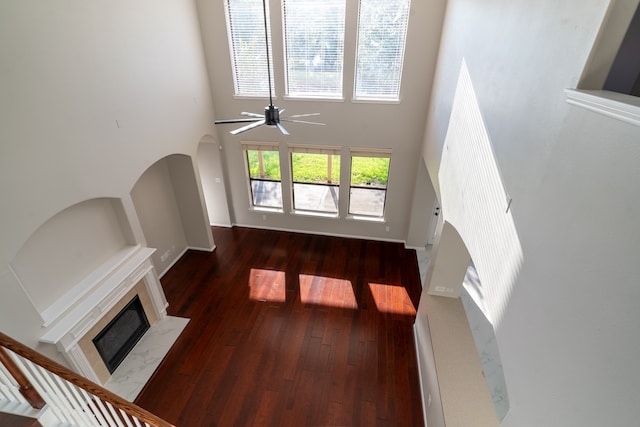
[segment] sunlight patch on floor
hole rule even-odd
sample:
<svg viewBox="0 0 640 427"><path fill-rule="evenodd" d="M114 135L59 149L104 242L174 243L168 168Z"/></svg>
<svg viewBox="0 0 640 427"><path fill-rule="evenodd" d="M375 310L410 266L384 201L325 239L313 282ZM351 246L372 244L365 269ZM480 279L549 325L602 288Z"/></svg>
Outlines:
<svg viewBox="0 0 640 427"><path fill-rule="evenodd" d="M286 298L286 291L285 272L276 270L258 269L252 268L250 272L249 282L250 292L249 296L251 300L266 302L285 302Z"/></svg>
<svg viewBox="0 0 640 427"><path fill-rule="evenodd" d="M347 280L334 278L310 275L299 274L300 292L300 296L302 304L310 304L327 306L341 308L357 309L358 307L351 281Z"/></svg>
<svg viewBox="0 0 640 427"><path fill-rule="evenodd" d="M376 307L379 312L400 314L407 315L416 315L416 310L405 288L401 286L373 283L369 283L369 288L373 297Z"/></svg>

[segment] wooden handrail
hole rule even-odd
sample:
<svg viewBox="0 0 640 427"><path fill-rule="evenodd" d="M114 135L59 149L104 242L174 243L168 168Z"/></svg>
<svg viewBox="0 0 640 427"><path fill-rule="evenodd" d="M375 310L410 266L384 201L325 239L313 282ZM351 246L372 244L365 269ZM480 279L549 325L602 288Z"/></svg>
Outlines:
<svg viewBox="0 0 640 427"><path fill-rule="evenodd" d="M46 403L24 374L9 356L4 348L0 346L0 363L2 363L18 384L21 395L26 399L30 406L36 409L42 409Z"/></svg>
<svg viewBox="0 0 640 427"><path fill-rule="evenodd" d="M87 391L106 402L108 402L119 409L132 416L155 427L175 427L174 425L166 421L130 402L118 396L99 385L77 374L69 369L0 332L0 347L5 347L24 358L27 359L54 374Z"/></svg>

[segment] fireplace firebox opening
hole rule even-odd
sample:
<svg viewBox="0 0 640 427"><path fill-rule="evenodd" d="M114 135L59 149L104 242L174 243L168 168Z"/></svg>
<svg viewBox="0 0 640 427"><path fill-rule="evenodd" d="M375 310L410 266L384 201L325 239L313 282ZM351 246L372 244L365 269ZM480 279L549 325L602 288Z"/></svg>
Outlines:
<svg viewBox="0 0 640 427"><path fill-rule="evenodd" d="M110 373L113 373L144 334L149 328L149 323L141 303L137 294L96 337L92 341Z"/></svg>

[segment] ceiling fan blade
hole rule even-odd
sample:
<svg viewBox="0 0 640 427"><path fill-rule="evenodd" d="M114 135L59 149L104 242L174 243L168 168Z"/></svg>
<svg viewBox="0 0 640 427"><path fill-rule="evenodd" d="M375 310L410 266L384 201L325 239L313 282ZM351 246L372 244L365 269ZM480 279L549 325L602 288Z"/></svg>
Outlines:
<svg viewBox="0 0 640 427"><path fill-rule="evenodd" d="M253 123L248 125L237 129L230 132L232 135L236 135L243 132L247 131L262 125L265 124L265 120L258 120L260 121L256 121Z"/></svg>
<svg viewBox="0 0 640 427"><path fill-rule="evenodd" d="M312 122L297 120L285 119L281 119L281 121L291 122L296 123L308 124L317 125L325 125L325 123Z"/></svg>
<svg viewBox="0 0 640 427"><path fill-rule="evenodd" d="M264 119L264 112L263 114L259 114L247 112L241 112L241 115L246 116L258 118L262 119L263 117Z"/></svg>
<svg viewBox="0 0 640 427"><path fill-rule="evenodd" d="M260 118L254 118L246 119L242 118L226 120L218 120L214 121L214 124L236 123L251 122L255 122L261 120L265 119L264 118L263 116L260 116Z"/></svg>
<svg viewBox="0 0 640 427"><path fill-rule="evenodd" d="M276 123L275 126L285 135L289 135L289 133L280 123Z"/></svg>
<svg viewBox="0 0 640 427"><path fill-rule="evenodd" d="M297 118L301 117L316 116L321 114L319 113L311 113L307 114L300 114L296 115L288 116L288 118ZM283 109L282 111L284 111Z"/></svg>

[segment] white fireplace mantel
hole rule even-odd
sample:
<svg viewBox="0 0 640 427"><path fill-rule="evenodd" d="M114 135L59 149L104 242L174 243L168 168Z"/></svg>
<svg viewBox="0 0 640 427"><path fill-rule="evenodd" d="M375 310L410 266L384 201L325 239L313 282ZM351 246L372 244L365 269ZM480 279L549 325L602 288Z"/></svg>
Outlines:
<svg viewBox="0 0 640 427"><path fill-rule="evenodd" d="M142 280L149 295L157 318L163 320L166 316L167 302L156 272L150 259L155 249L138 246L129 246L118 253L86 279L75 286L45 311L48 315L44 323L45 331L39 340L44 343L54 344L70 363L75 370L95 382L98 377L83 353L78 344L85 334L121 300L134 286Z"/></svg>

